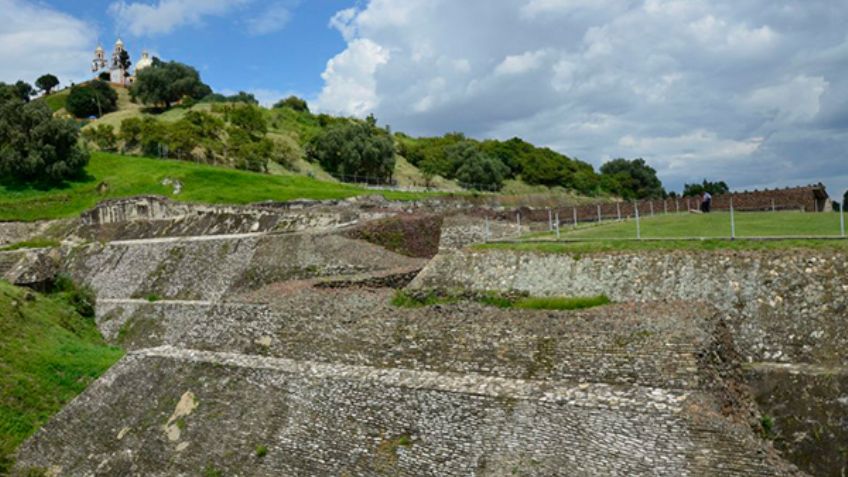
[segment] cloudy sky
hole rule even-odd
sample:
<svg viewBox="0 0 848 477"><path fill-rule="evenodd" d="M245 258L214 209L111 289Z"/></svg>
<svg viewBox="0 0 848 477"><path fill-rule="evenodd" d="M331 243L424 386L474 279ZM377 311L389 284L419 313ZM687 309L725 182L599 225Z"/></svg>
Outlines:
<svg viewBox="0 0 848 477"><path fill-rule="evenodd" d="M196 66L217 91L249 90L266 103L293 92L307 98L316 110L360 116L372 113L395 129L422 136L459 130L478 139L520 137L598 165L614 157L643 157L656 168L668 188L679 190L684 182L723 178L736 190L824 181L832 195L848 187L848 2L831 0L276 0L124 0L46 1L0 0L0 81L30 80L49 70L67 82L85 80L92 50L100 40L108 48L120 34L136 59L142 47L163 58L179 60Z"/></svg>

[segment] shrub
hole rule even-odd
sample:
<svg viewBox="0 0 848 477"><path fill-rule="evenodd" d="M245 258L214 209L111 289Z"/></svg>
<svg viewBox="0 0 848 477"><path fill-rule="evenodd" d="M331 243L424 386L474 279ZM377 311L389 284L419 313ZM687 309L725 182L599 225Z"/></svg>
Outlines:
<svg viewBox="0 0 848 477"><path fill-rule="evenodd" d="M113 151L116 149L117 141L117 137L114 131L114 126L107 124L102 124L82 130L82 137L87 143L92 144L102 151Z"/></svg>
<svg viewBox="0 0 848 477"><path fill-rule="evenodd" d="M502 188L504 179L508 173L508 169L503 163L496 159L490 157L481 152L477 151L469 157L465 158L456 173L456 178L463 187L472 189L499 190Z"/></svg>
<svg viewBox="0 0 848 477"><path fill-rule="evenodd" d="M85 118L93 116L99 117L104 114L112 112L117 109L117 102L118 96L114 89L108 84L99 80L94 80L84 85L80 85L72 87L66 102L66 108L70 113L79 118Z"/></svg>
<svg viewBox="0 0 848 477"><path fill-rule="evenodd" d="M258 445L255 450L255 454L258 458L262 458L266 456L268 452L268 448L267 447L263 445Z"/></svg>
<svg viewBox="0 0 848 477"><path fill-rule="evenodd" d="M303 99L296 96L289 96L289 97L279 101L272 108L289 108L301 112L310 112L307 102Z"/></svg>
<svg viewBox="0 0 848 477"><path fill-rule="evenodd" d="M87 318L92 318L95 316L96 296L93 290L89 287L85 285L77 285L68 275L59 275L54 281L52 292L64 295L67 301L75 310L80 315Z"/></svg>

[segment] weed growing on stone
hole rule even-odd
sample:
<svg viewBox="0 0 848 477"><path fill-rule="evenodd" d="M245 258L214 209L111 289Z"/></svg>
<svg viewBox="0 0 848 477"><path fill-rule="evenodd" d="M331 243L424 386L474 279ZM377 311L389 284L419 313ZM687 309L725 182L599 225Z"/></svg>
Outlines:
<svg viewBox="0 0 848 477"><path fill-rule="evenodd" d="M159 295L155 294L150 294L146 296L146 300L151 303L154 303L161 300L161 298Z"/></svg>
<svg viewBox="0 0 848 477"><path fill-rule="evenodd" d="M212 465L207 465L202 472L202 477L223 477L223 472L219 469Z"/></svg>
<svg viewBox="0 0 848 477"><path fill-rule="evenodd" d="M261 458L262 458L266 456L268 452L268 448L264 445L260 445L256 447L255 452L256 457Z"/></svg>
<svg viewBox="0 0 848 477"><path fill-rule="evenodd" d="M763 415L760 420L762 431L763 437L768 439L773 437L774 425L774 421L772 417L768 415Z"/></svg>

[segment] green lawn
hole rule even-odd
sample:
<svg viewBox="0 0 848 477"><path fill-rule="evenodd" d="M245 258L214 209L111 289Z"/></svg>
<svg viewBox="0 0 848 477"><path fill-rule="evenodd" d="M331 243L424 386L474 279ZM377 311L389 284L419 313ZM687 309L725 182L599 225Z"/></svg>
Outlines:
<svg viewBox="0 0 848 477"><path fill-rule="evenodd" d="M778 237L838 236L840 232L840 218L838 213L827 212L817 213L793 212L753 212L735 213L736 237ZM640 221L641 238L729 238L731 234L730 214L726 211L707 214L672 214L643 217ZM561 237L565 239L624 239L636 238L636 220L582 225L576 229L566 226L561 227ZM551 234L539 234L535 236L551 238Z"/></svg>
<svg viewBox="0 0 848 477"><path fill-rule="evenodd" d="M46 102L53 112L59 111L61 109L65 108L66 103L68 97L70 93L70 89L67 89L54 93L48 96L44 97L45 102Z"/></svg>
<svg viewBox="0 0 848 477"><path fill-rule="evenodd" d="M78 314L70 302L71 295L66 293L44 295L13 286L0 280L0 476L9 469L13 450L74 397L85 389L87 385L103 373L123 355L123 351L105 344L96 327L93 318L86 318Z"/></svg>
<svg viewBox="0 0 848 477"><path fill-rule="evenodd" d="M226 204L243 204L268 200L281 201L296 199L338 199L367 194L380 194L389 199L410 200L421 198L429 194L386 191L376 192L344 184L326 182L303 176L275 176L179 161L132 157L94 152L87 168L88 179L70 182L59 188L44 188L30 185L0 184L0 221L30 221L74 216L105 199L145 194L157 194L188 202ZM171 188L160 185L165 177L179 180L184 184L183 191L177 196L171 195ZM102 195L97 193L97 187L102 181L108 185L108 192Z"/></svg>

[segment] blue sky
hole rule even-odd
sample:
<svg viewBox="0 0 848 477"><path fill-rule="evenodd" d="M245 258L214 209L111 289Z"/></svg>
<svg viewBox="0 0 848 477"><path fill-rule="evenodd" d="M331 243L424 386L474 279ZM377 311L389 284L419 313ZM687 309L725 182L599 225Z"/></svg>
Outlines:
<svg viewBox="0 0 848 477"><path fill-rule="evenodd" d="M599 166L608 159L643 157L656 169L667 188L680 191L684 182L725 179L734 190L824 182L833 196L848 188L848 2L827 0L457 0L0 0L0 81L29 80L49 70L66 82L87 79L87 66L98 40L108 48L120 33L136 60L142 47L167 60L178 60L198 67L205 81L220 92L250 91L266 104L292 93L306 97L313 110L353 116L375 114L382 123L415 135L433 135L458 130L478 139L520 137Z"/></svg>
<svg viewBox="0 0 848 477"><path fill-rule="evenodd" d="M121 36L136 61L142 49L146 49L165 59L174 59L194 66L200 70L204 80L217 91L237 91L241 89L263 93L264 99L290 92L310 97L317 96L322 86L321 75L329 58L344 50L345 42L339 32L329 26L329 20L337 11L353 6L355 1L333 0L264 2L206 2L232 5L208 9L209 13L186 19L163 31L157 31L143 25L134 25L132 5L139 2L123 2L129 11L123 15L118 11L115 0L53 1L43 3L82 20L96 29L99 40L109 52L116 37ZM265 24L258 24L259 19L265 19ZM87 74L83 64L82 75ZM174 14L169 20L176 21Z"/></svg>

